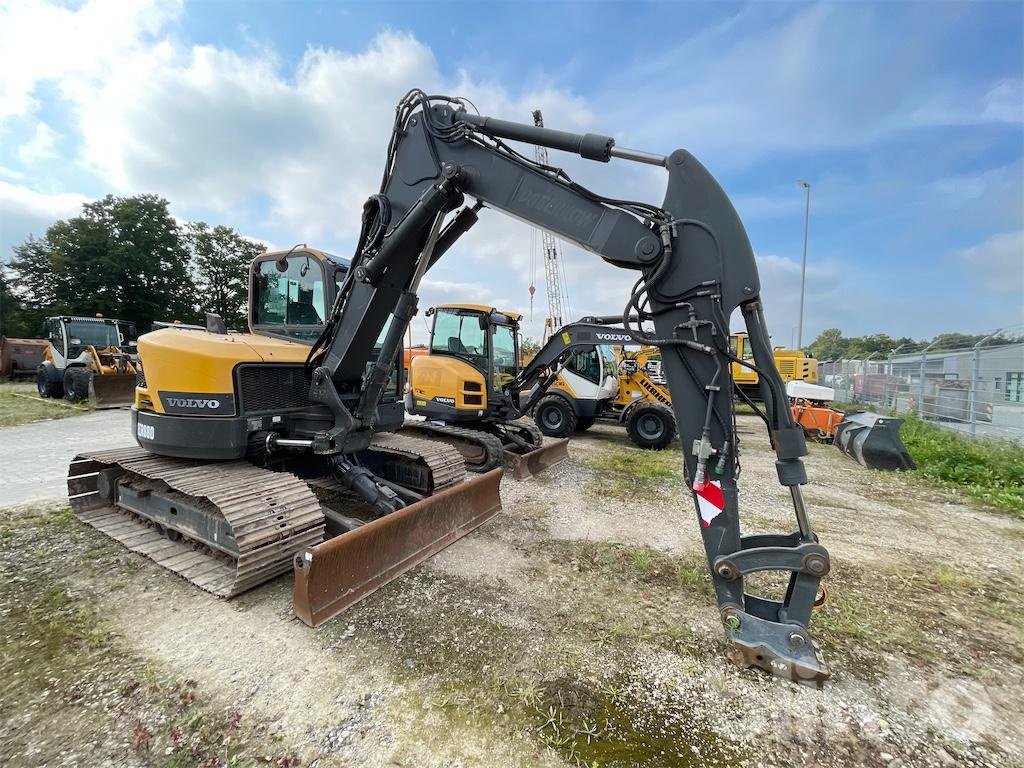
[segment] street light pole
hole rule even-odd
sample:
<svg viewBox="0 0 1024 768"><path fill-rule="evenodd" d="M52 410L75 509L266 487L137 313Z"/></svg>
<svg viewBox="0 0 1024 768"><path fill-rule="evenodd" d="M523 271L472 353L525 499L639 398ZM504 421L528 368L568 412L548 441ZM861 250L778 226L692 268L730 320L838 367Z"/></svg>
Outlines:
<svg viewBox="0 0 1024 768"><path fill-rule="evenodd" d="M800 290L799 317L796 348L802 348L802 338L804 307L806 266L807 258L808 233L809 215L810 183L804 180L799 180L798 184L806 190L805 203L804 232Z"/></svg>

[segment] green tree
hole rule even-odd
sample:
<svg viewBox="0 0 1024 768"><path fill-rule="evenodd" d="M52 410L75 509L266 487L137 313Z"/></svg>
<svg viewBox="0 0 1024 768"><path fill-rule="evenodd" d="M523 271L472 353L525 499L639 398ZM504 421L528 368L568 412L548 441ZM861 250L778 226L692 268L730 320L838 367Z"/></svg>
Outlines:
<svg viewBox="0 0 1024 768"><path fill-rule="evenodd" d="M810 345L809 351L817 360L835 360L843 357L848 346L848 340L843 337L840 328L830 328L821 332Z"/></svg>
<svg viewBox="0 0 1024 768"><path fill-rule="evenodd" d="M27 309L41 313L97 314L135 321L141 330L147 330L155 319L195 320L194 287L188 268L189 254L184 246L178 224L171 215L167 201L154 194L120 198L109 195L101 200L84 205L82 215L54 223L40 241L31 237L16 249L11 265L17 295Z"/></svg>
<svg viewBox="0 0 1024 768"><path fill-rule="evenodd" d="M250 261L267 249L264 245L246 239L233 229L225 226L216 226L212 228L205 221L186 225L185 243L191 252L200 312L214 312L222 317L228 327L243 330L247 324L248 273Z"/></svg>
<svg viewBox="0 0 1024 768"><path fill-rule="evenodd" d="M520 342L520 354L521 362L524 364L533 358L539 351L541 347L540 343L537 340L530 337L523 337Z"/></svg>

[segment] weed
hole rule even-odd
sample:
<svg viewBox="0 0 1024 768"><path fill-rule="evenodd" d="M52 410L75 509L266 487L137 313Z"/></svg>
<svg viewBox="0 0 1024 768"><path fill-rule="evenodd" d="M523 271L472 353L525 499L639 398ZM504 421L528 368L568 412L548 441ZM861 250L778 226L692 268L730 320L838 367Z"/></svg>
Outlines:
<svg viewBox="0 0 1024 768"><path fill-rule="evenodd" d="M913 415L907 415L901 429L900 436L917 465L916 474L937 483L961 489L970 496L995 507L1012 512L1024 519L1024 446L1006 441L986 439L972 439L926 422Z"/></svg>

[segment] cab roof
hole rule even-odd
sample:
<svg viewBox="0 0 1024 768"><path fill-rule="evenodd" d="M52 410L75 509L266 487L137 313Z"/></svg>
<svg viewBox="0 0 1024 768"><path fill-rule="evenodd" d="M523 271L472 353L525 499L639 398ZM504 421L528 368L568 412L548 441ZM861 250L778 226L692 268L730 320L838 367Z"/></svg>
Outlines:
<svg viewBox="0 0 1024 768"><path fill-rule="evenodd" d="M320 260L324 260L346 269L350 266L350 259L346 258L315 248L302 245L293 249L270 251L266 251L255 258L258 260L267 260L271 258L276 259L286 255L307 254L312 256Z"/></svg>
<svg viewBox="0 0 1024 768"><path fill-rule="evenodd" d="M436 309L461 309L465 310L476 311L487 314L497 312L504 315L514 321L519 322L523 316L519 313L497 309L487 305L483 305L463 303L448 303L437 305Z"/></svg>

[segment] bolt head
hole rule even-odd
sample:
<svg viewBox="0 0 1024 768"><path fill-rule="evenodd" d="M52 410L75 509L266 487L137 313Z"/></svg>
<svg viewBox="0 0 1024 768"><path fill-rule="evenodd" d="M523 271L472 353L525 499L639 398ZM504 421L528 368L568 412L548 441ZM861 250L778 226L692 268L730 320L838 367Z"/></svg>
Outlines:
<svg viewBox="0 0 1024 768"><path fill-rule="evenodd" d="M733 631L737 631L741 626L741 621L739 617L735 615L730 615L725 618L725 623L728 628Z"/></svg>
<svg viewBox="0 0 1024 768"><path fill-rule="evenodd" d="M789 643L791 647L795 648L799 648L803 647L806 643L805 638L801 634L794 632L789 637Z"/></svg>

